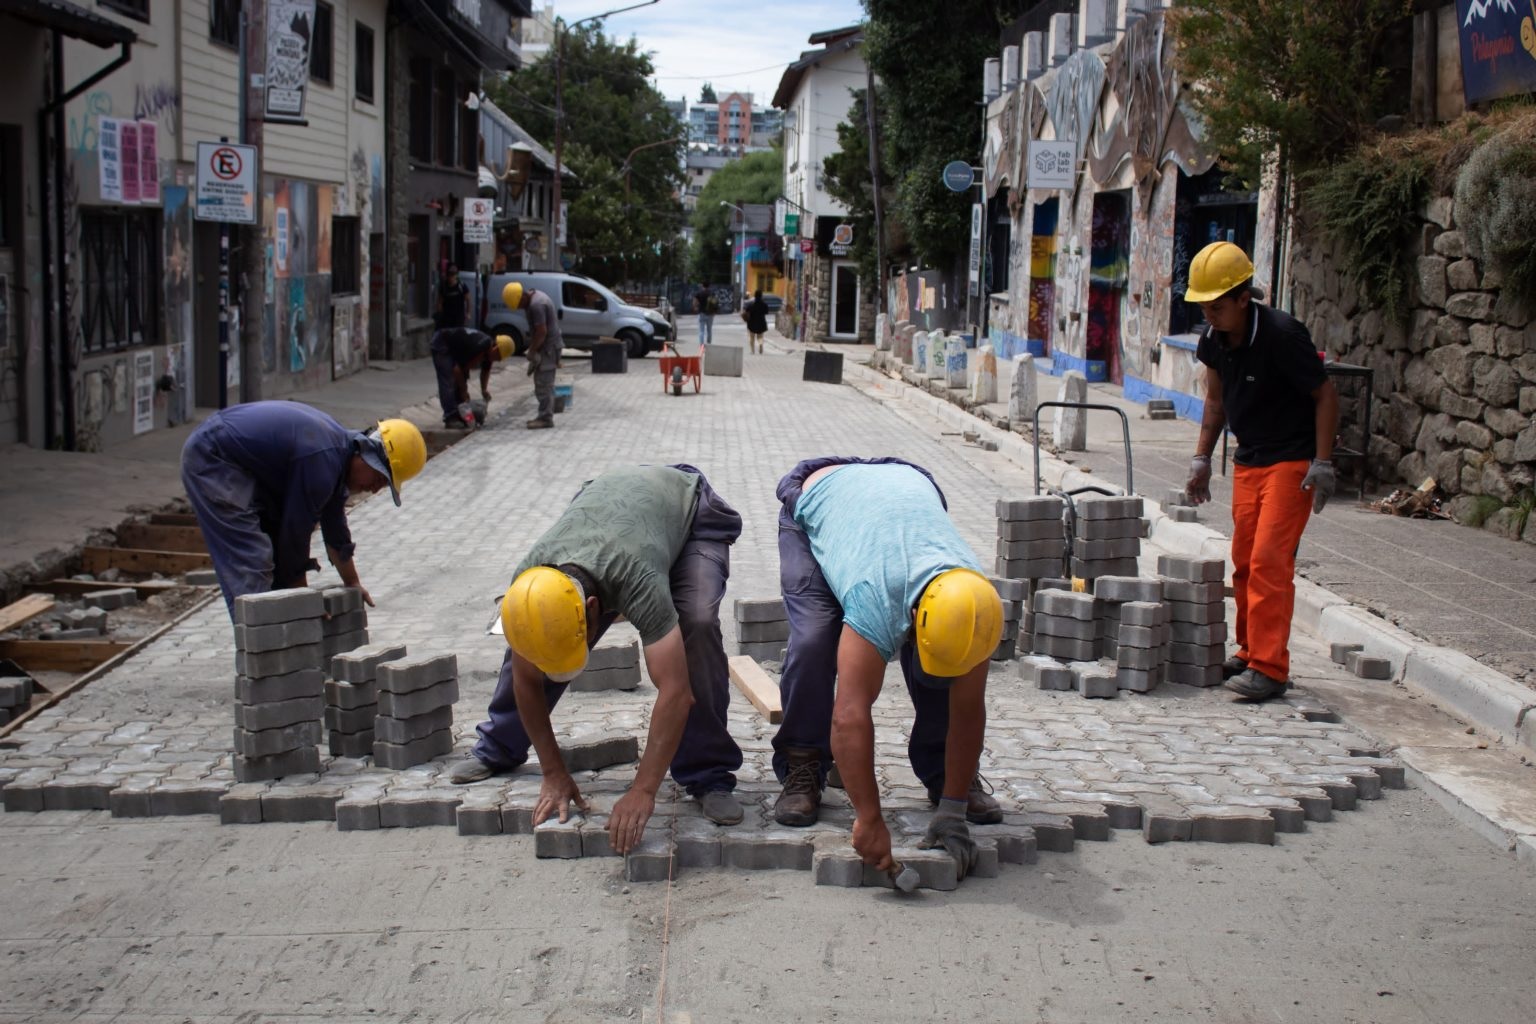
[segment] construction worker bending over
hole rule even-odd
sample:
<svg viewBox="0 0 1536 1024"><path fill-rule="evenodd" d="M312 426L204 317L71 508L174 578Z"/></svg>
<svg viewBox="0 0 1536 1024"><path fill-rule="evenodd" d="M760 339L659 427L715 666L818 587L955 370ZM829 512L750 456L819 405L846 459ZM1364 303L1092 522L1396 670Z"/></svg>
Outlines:
<svg viewBox="0 0 1536 1024"><path fill-rule="evenodd" d="M955 856L962 879L974 863L975 849L967 824L1001 821L1001 807L985 790L977 771L985 727L984 697L989 660L1003 631L1000 598L949 518L942 493L928 471L897 459L821 458L800 463L778 483L780 568L789 639L781 681L782 723L773 741L775 773L784 786L775 806L775 820L787 826L807 826L816 822L828 768L833 758L856 814L852 843L864 862L884 871L891 869L891 839L883 819L874 766L874 729L871 708L882 689L887 663L898 657L915 712L907 756L937 810L925 835L924 846L942 846Z"/></svg>
<svg viewBox="0 0 1536 1024"><path fill-rule="evenodd" d="M744 813L732 792L743 755L726 728L730 682L718 615L729 572L729 547L741 533L741 518L692 466L615 468L586 483L554 525L536 541L519 564L500 608L508 649L474 755L452 768L450 780L461 785L513 770L527 760L530 744L537 752L544 780L533 818L536 824L556 813L565 822L571 802L585 811L586 804L564 764L550 723L550 710L586 663L589 650L620 615L639 631L649 673L658 693L635 782L613 809L609 829L614 849L623 854L639 842L668 766L676 783L701 802L704 815L720 826L739 823Z"/></svg>
<svg viewBox="0 0 1536 1024"><path fill-rule="evenodd" d="M554 396L555 380L563 344L558 311L549 296L515 282L510 282L503 288L503 300L507 309L524 309L529 330L527 353L528 373L533 377L537 409L536 416L524 425L529 429L545 429L554 427Z"/></svg>
<svg viewBox="0 0 1536 1024"><path fill-rule="evenodd" d="M366 604L374 603L359 581L344 503L351 492L375 492L388 485L398 507L400 486L420 472L427 458L421 431L404 419L386 419L368 434L343 428L335 419L307 405L285 401L262 401L233 407L213 414L195 429L182 450L182 480L202 532L231 615L235 597L306 585L307 570L320 568L309 556L315 526L320 525L327 553L345 585L362 589Z"/></svg>
<svg viewBox="0 0 1536 1024"><path fill-rule="evenodd" d="M1251 293L1253 267L1246 253L1230 242L1214 242L1192 259L1186 300L1199 304L1209 325L1198 342L1197 357L1206 366L1205 403L1196 456L1192 460L1186 492L1195 504L1210 501L1211 455L1223 429L1229 425L1237 441L1233 479L1233 586L1235 598L1237 655L1224 664L1225 686L1247 701L1264 701L1281 695L1289 685L1289 635L1293 612L1295 555L1309 516L1320 512L1337 487L1331 455L1338 424L1338 396L1306 328L1290 315L1259 303Z"/></svg>
<svg viewBox="0 0 1536 1024"><path fill-rule="evenodd" d="M501 335L493 339L483 332L468 328L451 328L437 331L431 340L431 352L437 380L439 398L445 427L460 428L470 426L461 410L470 400L468 381L470 372L478 368L481 399L488 403L491 397L489 386L492 363L512 357L514 346L511 336Z"/></svg>

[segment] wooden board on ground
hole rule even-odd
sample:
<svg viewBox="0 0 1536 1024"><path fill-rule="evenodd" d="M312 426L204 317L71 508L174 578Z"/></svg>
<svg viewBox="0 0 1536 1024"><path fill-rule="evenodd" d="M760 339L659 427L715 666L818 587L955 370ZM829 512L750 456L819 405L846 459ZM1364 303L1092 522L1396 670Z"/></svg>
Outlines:
<svg viewBox="0 0 1536 1024"><path fill-rule="evenodd" d="M150 524L154 525L177 526L198 526L197 521L194 515L186 513L155 513L150 516Z"/></svg>
<svg viewBox="0 0 1536 1024"><path fill-rule="evenodd" d="M207 548L200 529L193 526L129 523L119 527L117 531L118 543L125 548L207 554Z"/></svg>
<svg viewBox="0 0 1536 1024"><path fill-rule="evenodd" d="M52 609L55 604L53 598L43 594L28 594L17 601L0 609L0 633L8 632L29 620Z"/></svg>
<svg viewBox="0 0 1536 1024"><path fill-rule="evenodd" d="M133 642L121 641L77 641L14 640L0 642L0 658L9 658L30 672L47 671L86 672L134 646Z"/></svg>
<svg viewBox="0 0 1536 1024"><path fill-rule="evenodd" d="M730 678L737 688L765 717L770 724L779 724L782 720L779 687L752 657L742 655L728 658L728 663Z"/></svg>
<svg viewBox="0 0 1536 1024"><path fill-rule="evenodd" d="M132 588L143 598L187 585L169 580L123 581L55 579L27 584L28 589L39 592L67 596L77 596L101 590L125 588Z"/></svg>
<svg viewBox="0 0 1536 1024"><path fill-rule="evenodd" d="M126 548L87 547L82 550L82 572L95 574L112 567L127 572L179 575L190 570L212 568L211 557L206 554Z"/></svg>

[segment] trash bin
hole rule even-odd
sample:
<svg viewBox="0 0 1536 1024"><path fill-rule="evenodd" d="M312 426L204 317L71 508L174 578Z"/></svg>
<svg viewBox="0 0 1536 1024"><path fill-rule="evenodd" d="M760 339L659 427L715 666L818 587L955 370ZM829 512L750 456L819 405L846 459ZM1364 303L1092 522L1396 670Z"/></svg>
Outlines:
<svg viewBox="0 0 1536 1024"><path fill-rule="evenodd" d="M605 338L592 347L591 367L593 374L620 374L627 373L628 354L627 347L621 340Z"/></svg>
<svg viewBox="0 0 1536 1024"><path fill-rule="evenodd" d="M802 380L806 381L842 384L842 374L843 354L839 352L831 352L806 350Z"/></svg>

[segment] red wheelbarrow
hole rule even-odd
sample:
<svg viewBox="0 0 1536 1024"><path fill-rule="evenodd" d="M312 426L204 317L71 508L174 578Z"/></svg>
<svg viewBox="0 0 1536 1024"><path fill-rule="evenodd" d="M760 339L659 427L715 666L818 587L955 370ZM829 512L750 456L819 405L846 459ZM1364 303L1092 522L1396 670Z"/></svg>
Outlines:
<svg viewBox="0 0 1536 1024"><path fill-rule="evenodd" d="M658 362L663 379L663 393L670 387L674 395L681 395L685 380L691 378L695 393L701 392L702 382L702 363L703 351L701 346L699 353L692 355L682 355L670 344L666 344L659 355Z"/></svg>

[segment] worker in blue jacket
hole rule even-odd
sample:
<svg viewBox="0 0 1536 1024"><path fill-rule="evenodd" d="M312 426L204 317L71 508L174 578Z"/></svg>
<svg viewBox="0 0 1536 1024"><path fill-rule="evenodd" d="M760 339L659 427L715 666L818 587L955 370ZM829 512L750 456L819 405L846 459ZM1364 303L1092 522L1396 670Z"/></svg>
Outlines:
<svg viewBox="0 0 1536 1024"><path fill-rule="evenodd" d="M404 419L386 419L368 433L348 430L327 414L298 402L264 401L235 406L209 416L189 437L182 455L182 480L207 546L229 609L238 596L306 585L306 572L319 566L310 559L311 537L319 524L327 553L345 585L362 589L365 602L374 604L359 580L345 509L347 495L356 491L376 492L387 485L398 507L400 486L420 471L427 458L421 431Z"/></svg>

